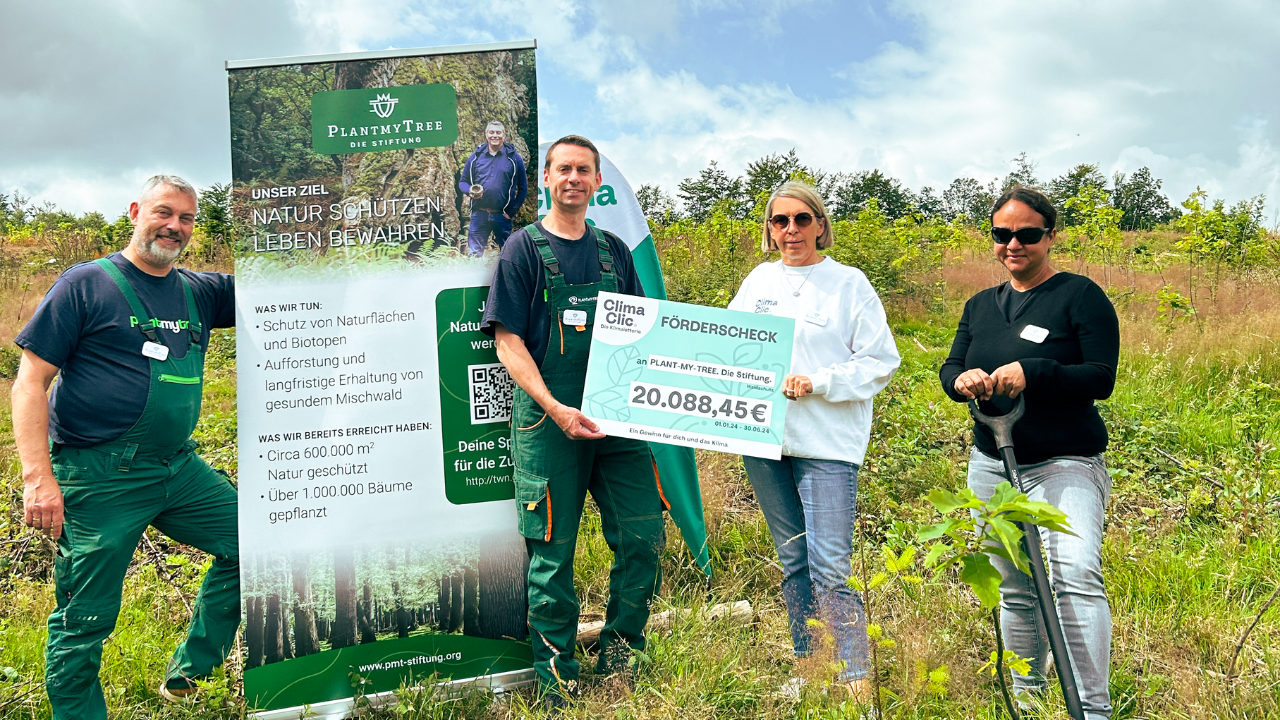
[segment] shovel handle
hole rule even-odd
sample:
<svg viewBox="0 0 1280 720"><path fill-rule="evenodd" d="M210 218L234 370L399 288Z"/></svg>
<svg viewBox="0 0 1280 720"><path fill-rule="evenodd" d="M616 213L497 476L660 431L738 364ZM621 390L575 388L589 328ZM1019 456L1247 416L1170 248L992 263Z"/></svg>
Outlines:
<svg viewBox="0 0 1280 720"><path fill-rule="evenodd" d="M1013 448L1012 429L1015 423L1024 415L1025 409L1024 395L1020 394L1016 399L1014 406L1008 413L998 416L990 416L983 413L979 408L977 400L970 400L968 404L970 413L975 421L990 428L995 436L997 449Z"/></svg>

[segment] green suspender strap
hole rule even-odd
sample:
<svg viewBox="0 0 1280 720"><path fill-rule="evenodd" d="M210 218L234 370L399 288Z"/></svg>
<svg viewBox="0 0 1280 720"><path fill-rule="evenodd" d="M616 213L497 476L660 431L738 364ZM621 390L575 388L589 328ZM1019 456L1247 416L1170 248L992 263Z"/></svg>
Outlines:
<svg viewBox="0 0 1280 720"><path fill-rule="evenodd" d="M148 340L154 343L161 344L155 321L145 309L129 283L116 265L106 258L100 258L95 261L115 283L123 293L138 324L138 328ZM199 345L202 335L202 327L192 289L187 279L180 272L178 276L183 287L188 314L188 328L191 345Z"/></svg>
<svg viewBox="0 0 1280 720"><path fill-rule="evenodd" d="M525 229L533 239L544 264L547 276L547 286L558 288L565 287L566 283L559 267L559 262L552 251L546 238L539 230L535 224L529 224ZM605 284L605 288L610 291L616 291L616 278L613 271L614 263L608 244L602 231L593 225L589 225L597 241L599 258L602 270L600 281Z"/></svg>

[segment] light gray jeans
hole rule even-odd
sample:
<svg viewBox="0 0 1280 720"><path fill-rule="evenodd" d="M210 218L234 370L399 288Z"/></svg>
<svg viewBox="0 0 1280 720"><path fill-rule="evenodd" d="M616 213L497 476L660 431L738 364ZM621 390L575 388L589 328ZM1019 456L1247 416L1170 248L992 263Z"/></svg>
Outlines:
<svg viewBox="0 0 1280 720"><path fill-rule="evenodd" d="M1089 457L1063 456L1039 463L1019 466L1023 488L1030 500L1048 502L1067 514L1070 527L1078 536L1040 529L1059 615L1086 717L1092 720L1109 719L1112 709L1108 688L1111 630L1111 617L1101 569L1101 548L1105 512L1112 485L1102 455ZM1001 571L1001 620L1005 647L1030 662L1033 671L1030 677L1013 672L1014 692L1035 694L1044 690L1051 654L1032 579L1001 558L992 557L993 564ZM970 453L968 485L984 502L990 498L997 484L1006 480L1002 461L987 456L975 448Z"/></svg>

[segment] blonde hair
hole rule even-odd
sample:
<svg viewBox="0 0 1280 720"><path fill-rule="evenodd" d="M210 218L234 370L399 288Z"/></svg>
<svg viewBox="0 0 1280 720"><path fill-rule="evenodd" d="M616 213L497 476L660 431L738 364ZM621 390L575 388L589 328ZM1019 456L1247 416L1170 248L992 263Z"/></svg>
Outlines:
<svg viewBox="0 0 1280 720"><path fill-rule="evenodd" d="M829 248L833 245L834 239L832 228L821 197L812 186L804 182L792 180L784 183L773 192L767 204L763 225L763 238L761 248L764 253L778 251L778 247L771 236L770 220L774 201L781 197L796 199L806 204L815 215L815 220L823 221L823 229L816 239L816 249L820 250Z"/></svg>

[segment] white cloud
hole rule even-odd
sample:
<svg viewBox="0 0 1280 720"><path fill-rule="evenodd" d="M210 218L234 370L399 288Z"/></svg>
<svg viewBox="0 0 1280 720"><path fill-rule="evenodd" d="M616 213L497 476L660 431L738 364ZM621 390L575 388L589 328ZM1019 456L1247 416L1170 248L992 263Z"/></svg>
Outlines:
<svg viewBox="0 0 1280 720"><path fill-rule="evenodd" d="M969 175L985 180L1008 173L1011 159L1025 149L1046 180L1081 162L1099 162L1104 169L1130 171L1149 164L1176 203L1199 184L1231 200L1263 192L1280 201L1277 119L1280 97L1269 91L1280 56L1280 14L1260 2L1193 3L1100 2L1026 4L1020 2L901 0L893 8L919 29L916 47L890 42L868 61L849 65L832 80L829 96L821 101L803 101L777 80L746 86L704 86L687 72L654 76L643 64L599 83L598 95L605 110L628 117L614 143L614 160L642 181L657 181L669 188L713 159L737 171L749 160L794 146L806 162L830 170L884 169L912 186L944 187L954 177Z"/></svg>

